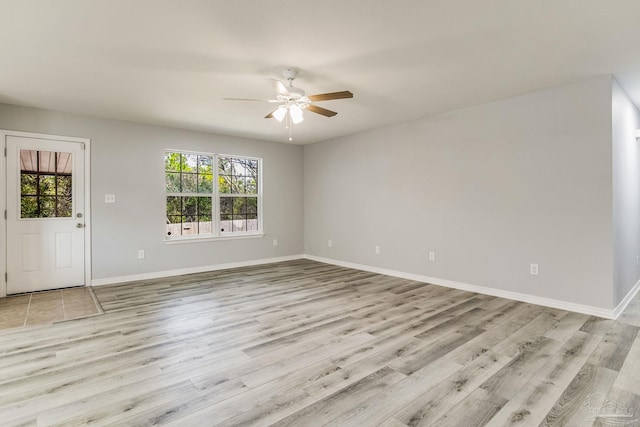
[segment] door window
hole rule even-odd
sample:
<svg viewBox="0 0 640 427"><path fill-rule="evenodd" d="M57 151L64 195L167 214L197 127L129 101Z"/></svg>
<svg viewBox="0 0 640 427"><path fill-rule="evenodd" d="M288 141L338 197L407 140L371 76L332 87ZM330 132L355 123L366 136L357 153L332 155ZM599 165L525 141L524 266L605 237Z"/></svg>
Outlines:
<svg viewBox="0 0 640 427"><path fill-rule="evenodd" d="M20 149L20 195L21 213L20 217L24 219L32 218L72 217L72 170L73 158L72 153Z"/></svg>

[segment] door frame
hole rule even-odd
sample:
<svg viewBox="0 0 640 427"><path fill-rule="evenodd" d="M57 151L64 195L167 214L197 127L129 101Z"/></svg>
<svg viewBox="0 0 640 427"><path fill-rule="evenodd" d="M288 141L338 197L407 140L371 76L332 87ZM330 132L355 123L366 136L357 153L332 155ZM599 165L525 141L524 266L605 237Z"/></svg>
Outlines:
<svg viewBox="0 0 640 427"><path fill-rule="evenodd" d="M0 259L0 297L6 297L7 293L7 283L5 274L7 270L7 253L9 249L7 246L7 221L6 217L7 201L6 174L6 162L7 138L11 136L16 137L22 137L39 139L45 141L49 140L81 143L84 147L84 160L85 168L84 172L85 188L83 213L85 213L84 220L85 225L84 246L84 274L85 286L90 286L91 282L91 217L90 154L90 138L74 137L18 131L6 130L0 130L0 138L3 155L0 164L0 177L2 177L3 185L0 185L0 218L2 218L3 223L0 229L0 245L3 249Z"/></svg>

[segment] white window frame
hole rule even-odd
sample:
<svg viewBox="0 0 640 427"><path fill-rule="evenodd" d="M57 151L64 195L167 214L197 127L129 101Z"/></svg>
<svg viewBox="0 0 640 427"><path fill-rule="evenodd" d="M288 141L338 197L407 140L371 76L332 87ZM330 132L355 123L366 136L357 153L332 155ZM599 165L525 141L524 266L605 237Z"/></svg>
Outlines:
<svg viewBox="0 0 640 427"><path fill-rule="evenodd" d="M200 235L181 235L167 236L166 224L164 230L164 235L165 243L169 244L199 242L218 240L228 240L252 238L259 238L264 236L263 227L263 192L262 179L263 173L262 169L263 165L262 158L235 154L221 154L193 151L178 149L166 149L163 154L174 153L208 156L212 157L213 161L212 167L213 171L212 200L212 233ZM220 204L221 194L219 191L219 157L249 160L253 160L258 162L258 177L257 194L249 196L257 198L258 231L246 231L240 232L226 231L222 232L220 224ZM166 217L167 197L170 195L192 195L196 197L210 193L167 193L166 188L166 165L163 169L164 197L164 214ZM234 194L230 194L224 193L224 197L234 196ZM247 195L237 195L242 197Z"/></svg>

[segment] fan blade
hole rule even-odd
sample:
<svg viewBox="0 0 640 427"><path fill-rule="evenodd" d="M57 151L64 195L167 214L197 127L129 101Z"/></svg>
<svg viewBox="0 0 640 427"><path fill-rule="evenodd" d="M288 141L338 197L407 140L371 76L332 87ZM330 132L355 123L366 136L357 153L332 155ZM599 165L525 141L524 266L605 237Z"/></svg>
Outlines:
<svg viewBox="0 0 640 427"><path fill-rule="evenodd" d="M324 101L329 100L340 99L353 98L353 94L349 91L342 91L338 92L328 93L312 95L308 96L309 100L314 101Z"/></svg>
<svg viewBox="0 0 640 427"><path fill-rule="evenodd" d="M307 105L306 110L329 117L333 117L334 116L338 113L324 108L313 105Z"/></svg>
<svg viewBox="0 0 640 427"><path fill-rule="evenodd" d="M260 99L256 99L236 98L223 98L223 100L232 101L257 101L274 103L275 102L279 102L281 101L275 100Z"/></svg>
<svg viewBox="0 0 640 427"><path fill-rule="evenodd" d="M279 95L282 95L289 96L289 93L284 84L284 83L279 80L275 79L269 79Z"/></svg>

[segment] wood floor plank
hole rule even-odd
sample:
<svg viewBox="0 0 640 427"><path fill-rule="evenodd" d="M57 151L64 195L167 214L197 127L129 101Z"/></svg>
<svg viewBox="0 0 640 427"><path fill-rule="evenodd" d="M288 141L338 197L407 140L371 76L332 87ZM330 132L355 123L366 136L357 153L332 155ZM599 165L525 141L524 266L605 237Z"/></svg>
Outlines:
<svg viewBox="0 0 640 427"><path fill-rule="evenodd" d="M635 340L639 328L634 326L616 323L605 334L599 345L595 350L590 359L589 363L614 370L619 371L623 365L632 344Z"/></svg>
<svg viewBox="0 0 640 427"><path fill-rule="evenodd" d="M408 399L413 400L419 395L430 389L458 370L461 366L442 358L413 373L405 379L398 382L382 390L378 394L364 402L353 406L350 410L325 425L331 426L358 425L373 425L381 420L391 417L396 410Z"/></svg>
<svg viewBox="0 0 640 427"><path fill-rule="evenodd" d="M186 395L164 404L155 405L151 408L129 416L123 419L115 420L109 425L116 426L127 426L134 427L146 425L158 425L176 421L188 415L235 396L247 390L247 387L240 380L220 380L215 384L193 395Z"/></svg>
<svg viewBox="0 0 640 427"><path fill-rule="evenodd" d="M595 422L589 403L590 396L601 395L605 396L609 393L610 389L613 384L618 373L613 370L590 364L585 364L575 378L563 392L541 424L547 426L562 426L571 425L590 426Z"/></svg>
<svg viewBox="0 0 640 427"><path fill-rule="evenodd" d="M449 333L437 340L431 342L431 345L419 348L405 357L389 364L393 368L408 375L412 374L442 357L451 351L457 348L484 331L477 328L462 327L459 331Z"/></svg>
<svg viewBox="0 0 640 427"><path fill-rule="evenodd" d="M614 384L614 387L640 396L640 336L636 335L624 361L621 367L620 372Z"/></svg>
<svg viewBox="0 0 640 427"><path fill-rule="evenodd" d="M42 411L38 417L38 425L62 425L66 426L94 424L107 425L122 417L123 412L129 415L141 412L148 408L166 404L174 400L182 398L186 395L197 396L197 391L191 382L187 381L178 382L170 378L157 379L155 378L120 387L111 391L77 399L72 402L58 406L53 409Z"/></svg>
<svg viewBox="0 0 640 427"><path fill-rule="evenodd" d="M359 334L346 337L333 337L319 342L307 351L298 355L291 355L288 351L280 356L281 360L271 365L248 372L240 377L243 382L251 387L257 386L313 363L317 361L325 360L330 358L336 354L372 340L373 337L367 334Z"/></svg>
<svg viewBox="0 0 640 427"><path fill-rule="evenodd" d="M484 426L488 427L521 426L538 425L544 420L547 415L549 410L561 396L564 388L557 386L552 382L539 379L534 377L529 379L526 383L522 384L518 391L514 393L506 403Z"/></svg>
<svg viewBox="0 0 640 427"><path fill-rule="evenodd" d="M393 418L409 426L413 427L430 425L433 421L443 416L482 384L490 377L513 360L492 352L488 352L481 355L468 365L463 367L444 380L399 409L393 414Z"/></svg>
<svg viewBox="0 0 640 427"><path fill-rule="evenodd" d="M640 396L618 388L612 387L608 394L604 399L604 403L593 402L591 407L592 411L590 415L597 416L593 425L599 427L622 426L629 426L634 427L640 424Z"/></svg>
<svg viewBox="0 0 640 427"><path fill-rule="evenodd" d="M601 336L594 336L578 330L552 357L548 359L543 366L538 366L534 376L522 381L520 385L513 388L506 404L491 420L487 425L493 427L503 426L538 425L545 419L549 410L561 396L563 392L576 376L601 339Z"/></svg>
<svg viewBox="0 0 640 427"><path fill-rule="evenodd" d="M545 332L544 336L553 339L560 341L564 341L570 337L583 326L590 316L578 313L569 313L561 319L552 328Z"/></svg>
<svg viewBox="0 0 640 427"><path fill-rule="evenodd" d="M508 364L485 381L480 387L495 396L499 396L508 399L534 376L548 361L551 355L561 346L560 342L542 337L532 340L525 345L521 347L519 351Z"/></svg>
<svg viewBox="0 0 640 427"><path fill-rule="evenodd" d="M359 380L385 367L389 366L391 362L402 358L412 350L424 344L418 340L413 338L405 339L397 341L381 350L376 348L375 345L371 346L376 352L367 355L367 356L348 363L341 362L343 358L334 359L334 363L340 368L313 383L303 386L309 395L321 398L342 389Z"/></svg>
<svg viewBox="0 0 640 427"><path fill-rule="evenodd" d="M454 427L465 426L469 427L478 426L483 426L490 421L493 416L507 403L507 399L492 394L484 389L476 389L449 412L432 423L431 425L441 427Z"/></svg>
<svg viewBox="0 0 640 427"><path fill-rule="evenodd" d="M238 420L243 416L245 423L252 421L252 423L243 425L265 425L286 417L312 403L316 400L310 397L304 390L298 387L298 383L310 381L335 368L328 368L323 364L314 364L279 378L271 383L248 389L243 393L188 414L176 420L171 420L166 424L179 426L190 425L240 425L240 424L228 421L234 418ZM211 382L203 382L207 387L211 387ZM197 380L194 384L198 386Z"/></svg>
<svg viewBox="0 0 640 427"><path fill-rule="evenodd" d="M407 377L406 376L388 367L385 367L331 394L275 423L276 426L320 425L336 418L351 409L353 405L359 404L378 394L382 388L386 388Z"/></svg>

